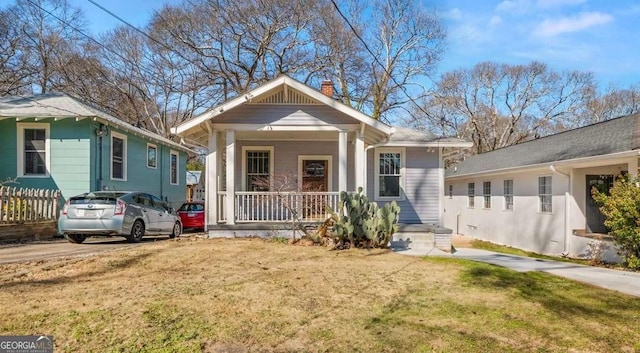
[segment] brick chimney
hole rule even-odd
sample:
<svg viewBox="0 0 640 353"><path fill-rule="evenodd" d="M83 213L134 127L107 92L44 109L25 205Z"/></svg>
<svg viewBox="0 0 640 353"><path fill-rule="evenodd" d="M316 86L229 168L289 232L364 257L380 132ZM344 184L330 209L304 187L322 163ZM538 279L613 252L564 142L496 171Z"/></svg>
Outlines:
<svg viewBox="0 0 640 353"><path fill-rule="evenodd" d="M326 79L322 82L321 87L321 92L325 95L333 98L334 94L334 89L332 81L328 79Z"/></svg>

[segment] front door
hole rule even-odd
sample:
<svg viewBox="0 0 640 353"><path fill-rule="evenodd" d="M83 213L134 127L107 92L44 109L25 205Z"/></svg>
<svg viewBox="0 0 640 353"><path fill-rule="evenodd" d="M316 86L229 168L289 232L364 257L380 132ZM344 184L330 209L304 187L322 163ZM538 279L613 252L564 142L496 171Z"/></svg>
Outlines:
<svg viewBox="0 0 640 353"><path fill-rule="evenodd" d="M301 173L302 175L302 183L301 187L303 192L326 192L328 189L328 174L327 176L328 169L327 160L303 160Z"/></svg>
<svg viewBox="0 0 640 353"><path fill-rule="evenodd" d="M325 207L326 209L327 200L325 196L314 193L328 191L328 161L316 159L303 159L301 165L301 169L302 180L301 191L309 194L305 194L302 199L302 216L306 219L324 219L326 215Z"/></svg>
<svg viewBox="0 0 640 353"><path fill-rule="evenodd" d="M594 187L601 191L607 192L612 187L614 178L613 175L586 175L586 210L587 232L596 233L607 233L608 231L604 224L605 218L601 212L597 204L594 200L592 194L592 190Z"/></svg>

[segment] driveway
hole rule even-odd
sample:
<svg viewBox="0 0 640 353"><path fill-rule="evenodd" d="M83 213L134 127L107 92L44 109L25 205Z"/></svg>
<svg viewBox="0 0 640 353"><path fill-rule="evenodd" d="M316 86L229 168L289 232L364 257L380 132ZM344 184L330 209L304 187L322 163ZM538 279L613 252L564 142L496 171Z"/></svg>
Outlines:
<svg viewBox="0 0 640 353"><path fill-rule="evenodd" d="M118 249L139 246L157 241L163 241L169 239L166 235L156 237L146 237L139 243L128 243L124 238L118 237L101 237L89 238L82 244L73 244L63 239L47 241L40 241L21 244L6 244L0 246L0 264L19 262L37 261L61 257L89 256L96 253Z"/></svg>
<svg viewBox="0 0 640 353"><path fill-rule="evenodd" d="M417 256L443 256L487 263L511 269L519 272L536 271L544 272L600 287L625 293L633 296L640 297L640 273L577 264L573 263L533 258L500 253L478 249L460 247L452 254L444 252L436 248L403 250L395 252L402 254Z"/></svg>

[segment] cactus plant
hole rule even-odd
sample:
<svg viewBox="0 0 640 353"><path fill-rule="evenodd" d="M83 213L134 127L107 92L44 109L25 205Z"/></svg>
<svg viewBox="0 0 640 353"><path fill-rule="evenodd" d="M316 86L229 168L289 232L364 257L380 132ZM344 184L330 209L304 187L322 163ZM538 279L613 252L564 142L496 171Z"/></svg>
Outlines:
<svg viewBox="0 0 640 353"><path fill-rule="evenodd" d="M365 246L382 247L386 247L392 236L397 231L399 218L400 208L395 201L386 204L380 209L375 202L370 202L366 196L362 192L362 188L358 188L357 193L350 194L344 191L340 193L339 206L337 212L327 206L327 213L330 214L333 221L333 234L335 242L339 247L345 247L349 246L360 247Z"/></svg>

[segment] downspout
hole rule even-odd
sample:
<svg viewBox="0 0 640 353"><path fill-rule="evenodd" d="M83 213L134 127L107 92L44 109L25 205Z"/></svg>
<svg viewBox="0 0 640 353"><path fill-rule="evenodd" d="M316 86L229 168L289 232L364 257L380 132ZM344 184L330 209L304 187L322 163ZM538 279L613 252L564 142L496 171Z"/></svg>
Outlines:
<svg viewBox="0 0 640 353"><path fill-rule="evenodd" d="M164 177L163 158L163 153L164 145L159 145L160 156L159 160L160 178L160 197L163 201L164 199L163 191L164 189L164 180L163 175Z"/></svg>
<svg viewBox="0 0 640 353"><path fill-rule="evenodd" d="M102 153L103 155L103 137L101 132L98 136L98 156L97 160L98 166L98 176L97 181L96 190L102 190L103 175L103 168L102 164L103 158Z"/></svg>
<svg viewBox="0 0 640 353"><path fill-rule="evenodd" d="M570 218L571 206L569 199L572 194L572 180L570 174L564 173L556 169L554 165L550 165L550 169L553 173L561 175L567 178L567 190L565 193L565 201L564 232L564 240L562 256L567 256L569 253L569 235L571 232L569 218Z"/></svg>

